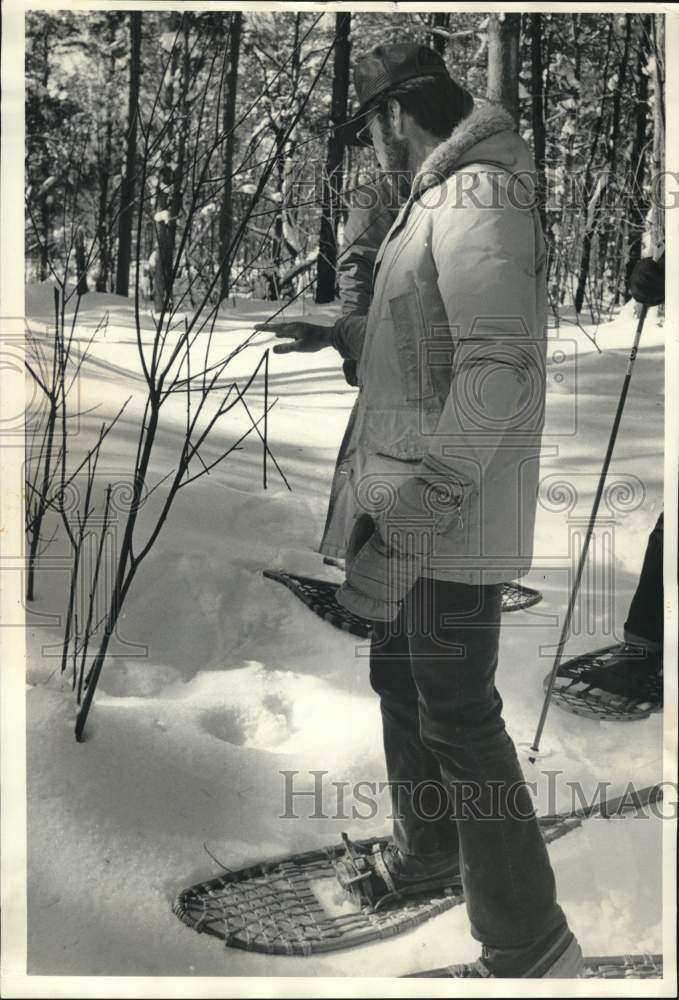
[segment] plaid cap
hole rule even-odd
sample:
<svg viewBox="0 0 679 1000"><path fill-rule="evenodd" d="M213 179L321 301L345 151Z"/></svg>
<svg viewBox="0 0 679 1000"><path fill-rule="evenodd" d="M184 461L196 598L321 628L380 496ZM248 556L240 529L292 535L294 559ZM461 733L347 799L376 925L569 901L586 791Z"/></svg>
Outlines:
<svg viewBox="0 0 679 1000"><path fill-rule="evenodd" d="M410 42L388 45L378 45L357 62L354 71L354 83L359 102L359 110L338 131L346 145L363 145L356 135L363 126L367 111L376 104L379 98L387 96L389 92L408 80L426 76L439 76L447 78L451 82L454 97L459 103L460 119L469 113L473 106L473 99L471 94L452 80L442 57L434 50L426 46Z"/></svg>

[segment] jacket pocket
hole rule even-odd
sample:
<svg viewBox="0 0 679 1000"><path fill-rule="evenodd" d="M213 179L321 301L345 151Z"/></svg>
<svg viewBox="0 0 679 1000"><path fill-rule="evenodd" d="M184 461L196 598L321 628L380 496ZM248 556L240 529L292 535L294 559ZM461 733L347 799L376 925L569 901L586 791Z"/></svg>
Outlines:
<svg viewBox="0 0 679 1000"><path fill-rule="evenodd" d="M426 333L426 323L417 287L413 284L409 290L389 300L389 308L394 331L394 338L406 399L413 403L435 395L430 371L423 356L422 346Z"/></svg>

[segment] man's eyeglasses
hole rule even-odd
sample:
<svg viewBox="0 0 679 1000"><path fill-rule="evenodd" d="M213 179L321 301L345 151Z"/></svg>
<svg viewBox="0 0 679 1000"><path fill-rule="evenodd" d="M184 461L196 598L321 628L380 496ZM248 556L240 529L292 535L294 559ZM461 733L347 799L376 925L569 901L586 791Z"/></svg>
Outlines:
<svg viewBox="0 0 679 1000"><path fill-rule="evenodd" d="M373 147L373 141L371 129L371 125L377 116L380 107L372 107L366 114L365 124L357 131L356 136L357 139L362 146Z"/></svg>

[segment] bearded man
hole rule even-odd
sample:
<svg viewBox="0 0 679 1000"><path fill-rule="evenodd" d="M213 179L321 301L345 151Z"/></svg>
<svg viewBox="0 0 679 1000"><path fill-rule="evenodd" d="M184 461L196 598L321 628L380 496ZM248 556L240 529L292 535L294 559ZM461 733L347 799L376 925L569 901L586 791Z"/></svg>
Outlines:
<svg viewBox="0 0 679 1000"><path fill-rule="evenodd" d="M373 48L354 68L360 110L347 127L349 141L372 146L383 172L412 175L411 191L377 253L369 315L328 328L301 321L263 326L292 341L277 349L309 351L331 346L358 361L359 399L343 461L344 485L331 510L334 555L345 555L346 579L337 596L348 609L375 622L370 661L370 682L380 698L385 756L395 817L391 844L377 852L350 843L340 880L365 904L441 888L461 876L472 933L483 945L478 962L431 971L430 975L458 977L577 977L583 973L582 953L556 900L555 879L513 742L507 733L495 681L500 634L501 584L527 572L531 562L545 396L546 252L534 195L533 163L510 115L493 104L474 109L471 96L451 78L440 55L422 45L403 43Z"/></svg>

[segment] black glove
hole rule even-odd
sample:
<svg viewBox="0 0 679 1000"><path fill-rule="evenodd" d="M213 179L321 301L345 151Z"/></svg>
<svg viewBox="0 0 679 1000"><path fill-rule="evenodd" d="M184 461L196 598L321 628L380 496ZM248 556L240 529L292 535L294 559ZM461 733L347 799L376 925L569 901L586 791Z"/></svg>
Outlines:
<svg viewBox="0 0 679 1000"><path fill-rule="evenodd" d="M352 359L345 359L343 362L343 370L346 382L353 387L357 387L358 383L357 370L358 362Z"/></svg>
<svg viewBox="0 0 679 1000"><path fill-rule="evenodd" d="M639 302L648 306L656 306L665 302L665 253L661 257L657 262L651 258L643 258L637 262L632 271L630 278L630 290L633 297Z"/></svg>

